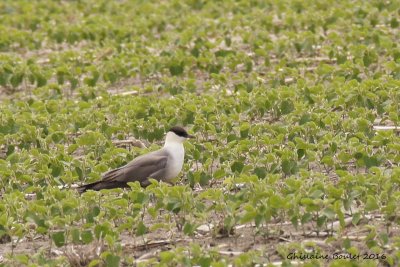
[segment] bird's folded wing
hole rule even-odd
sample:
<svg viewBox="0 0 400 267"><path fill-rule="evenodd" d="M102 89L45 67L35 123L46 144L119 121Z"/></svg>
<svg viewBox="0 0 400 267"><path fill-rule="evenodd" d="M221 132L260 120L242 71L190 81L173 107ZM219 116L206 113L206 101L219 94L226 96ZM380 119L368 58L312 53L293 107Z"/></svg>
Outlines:
<svg viewBox="0 0 400 267"><path fill-rule="evenodd" d="M153 155L149 154L135 159L126 165L116 169L104 173L102 181L107 181L128 182L132 182L137 181L141 182L145 180L150 177L155 178L159 177L152 177L152 174L159 173L157 174L164 172L161 170L165 169L166 164L168 160L168 155Z"/></svg>

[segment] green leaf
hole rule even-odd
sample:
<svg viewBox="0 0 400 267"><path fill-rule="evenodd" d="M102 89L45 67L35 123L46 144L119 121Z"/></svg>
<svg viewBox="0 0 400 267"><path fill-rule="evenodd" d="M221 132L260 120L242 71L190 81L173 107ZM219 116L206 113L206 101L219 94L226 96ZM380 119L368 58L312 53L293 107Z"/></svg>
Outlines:
<svg viewBox="0 0 400 267"><path fill-rule="evenodd" d="M358 225L359 222L361 218L361 214L358 212L357 212L353 214L352 219L352 224L354 225Z"/></svg>
<svg viewBox="0 0 400 267"><path fill-rule="evenodd" d="M341 201L339 200L334 203L334 209L338 217L340 224L340 225L342 229L344 228L346 224L345 225L344 215L342 211L341 205Z"/></svg>
<svg viewBox="0 0 400 267"><path fill-rule="evenodd" d="M160 261L160 262L164 264L172 262L175 257L175 253L174 253L170 251L162 251L159 253Z"/></svg>
<svg viewBox="0 0 400 267"><path fill-rule="evenodd" d="M379 162L377 158L374 156L370 157L366 155L363 156L363 160L364 162L366 167L369 168L376 166L379 166Z"/></svg>
<svg viewBox="0 0 400 267"><path fill-rule="evenodd" d="M95 259L93 260L89 263L88 267L94 267L101 266L102 261L99 259Z"/></svg>
<svg viewBox="0 0 400 267"><path fill-rule="evenodd" d="M13 258L18 262L24 265L28 266L29 264L29 259L30 257L28 255L24 254L16 254L18 255L14 255Z"/></svg>
<svg viewBox="0 0 400 267"><path fill-rule="evenodd" d="M256 167L254 170L254 172L257 176L259 179L263 179L265 178L267 174L267 170L264 168L260 167Z"/></svg>
<svg viewBox="0 0 400 267"><path fill-rule="evenodd" d="M364 53L363 60L364 66L369 67L371 64L376 62L378 58L377 54L375 52L371 51L365 51Z"/></svg>
<svg viewBox="0 0 400 267"><path fill-rule="evenodd" d="M393 28L399 28L400 24L398 20L396 18L392 18L390 22L390 26Z"/></svg>
<svg viewBox="0 0 400 267"><path fill-rule="evenodd" d="M82 231L81 236L81 238L84 244L88 244L92 242L94 238L92 232L88 230L84 230L86 231Z"/></svg>
<svg viewBox="0 0 400 267"><path fill-rule="evenodd" d="M57 79L57 83L60 85L64 84L65 80L65 75L66 73L64 69L60 68L61 69L57 70L56 75Z"/></svg>
<svg viewBox="0 0 400 267"><path fill-rule="evenodd" d="M54 143L59 143L64 140L66 136L65 137L65 133L61 132L56 132L52 134L51 133L51 138Z"/></svg>
<svg viewBox="0 0 400 267"><path fill-rule="evenodd" d="M334 165L334 161L332 156L327 155L325 156L321 159L321 161L322 163L328 166L332 166Z"/></svg>
<svg viewBox="0 0 400 267"><path fill-rule="evenodd" d="M94 229L94 232L97 239L103 239L110 231L109 226L104 223L102 224L96 225Z"/></svg>
<svg viewBox="0 0 400 267"><path fill-rule="evenodd" d="M326 207L322 212L322 214L326 216L328 219L333 220L335 218L336 214L336 213L332 208L328 207Z"/></svg>
<svg viewBox="0 0 400 267"><path fill-rule="evenodd" d="M272 195L269 199L269 201L268 202L271 208L275 208L278 209L283 207L284 203L283 199L280 196L276 195Z"/></svg>
<svg viewBox="0 0 400 267"><path fill-rule="evenodd" d="M375 197L371 195L369 195L368 194L367 199L365 206L365 210L367 211L371 211L379 209L379 206L377 201Z"/></svg>
<svg viewBox="0 0 400 267"><path fill-rule="evenodd" d="M72 241L74 244L79 244L80 242L80 233L79 229L75 228L74 227L71 231Z"/></svg>
<svg viewBox="0 0 400 267"><path fill-rule="evenodd" d="M207 267L211 266L212 260L212 258L210 257L201 257L198 262L199 263L201 267Z"/></svg>
<svg viewBox="0 0 400 267"><path fill-rule="evenodd" d="M302 216L301 220L301 224L303 224L303 225L311 221L312 219L312 214L310 213L306 213Z"/></svg>
<svg viewBox="0 0 400 267"><path fill-rule="evenodd" d="M286 175L295 174L298 170L297 166L297 162L293 160L284 159L282 162L282 170Z"/></svg>
<svg viewBox="0 0 400 267"><path fill-rule="evenodd" d="M83 178L83 173L82 169L77 166L76 165L75 170L80 180Z"/></svg>
<svg viewBox="0 0 400 267"><path fill-rule="evenodd" d="M137 236L141 236L147 233L147 228L144 224L143 221L139 221L139 222L136 229L136 234Z"/></svg>
<svg viewBox="0 0 400 267"><path fill-rule="evenodd" d="M77 144L81 146L85 146L84 145L88 146L98 144L96 143L100 140L104 140L105 139L103 135L101 133L95 132L86 132L86 133L80 136L77 140Z"/></svg>
<svg viewBox="0 0 400 267"><path fill-rule="evenodd" d="M389 237L387 233L382 232L382 233L379 234L379 237L382 242L383 245L387 245L389 242Z"/></svg>
<svg viewBox="0 0 400 267"><path fill-rule="evenodd" d="M178 199L173 198L169 200L168 199L167 207L166 205L167 210L171 211L177 214L178 213L179 213L182 207L182 202Z"/></svg>
<svg viewBox="0 0 400 267"><path fill-rule="evenodd" d="M220 169L216 170L213 174L213 177L216 179L220 179L226 176L226 173L224 169Z"/></svg>
<svg viewBox="0 0 400 267"><path fill-rule="evenodd" d="M292 101L290 100L285 100L281 102L280 109L282 115L285 115L291 113L294 109L294 105Z"/></svg>
<svg viewBox="0 0 400 267"><path fill-rule="evenodd" d="M340 152L339 152L338 156L339 160L343 163L347 163L353 158L350 154L343 151L342 151Z"/></svg>
<svg viewBox="0 0 400 267"><path fill-rule="evenodd" d="M293 215L290 219L291 222L295 229L299 228L298 227L298 217L296 214L294 217Z"/></svg>
<svg viewBox="0 0 400 267"><path fill-rule="evenodd" d="M257 212L254 210L250 210L252 211L246 211L246 213L242 216L240 221L241 221L242 224L245 224L250 222L254 220L257 215Z"/></svg>
<svg viewBox="0 0 400 267"><path fill-rule="evenodd" d="M15 73L15 74L11 76L10 80L11 86L15 88L19 86L22 82L23 81L24 73Z"/></svg>
<svg viewBox="0 0 400 267"><path fill-rule="evenodd" d="M106 256L105 263L106 261L106 266L109 267L119 267L120 257L116 255L109 254Z"/></svg>
<svg viewBox="0 0 400 267"><path fill-rule="evenodd" d="M323 197L324 193L324 192L318 189L317 190L313 190L311 194L309 194L310 197L314 199L319 199Z"/></svg>
<svg viewBox="0 0 400 267"><path fill-rule="evenodd" d="M64 231L60 231L52 234L52 239L57 247L60 247L65 245L65 235Z"/></svg>
<svg viewBox="0 0 400 267"><path fill-rule="evenodd" d="M250 127L250 124L246 122L245 122L241 124L240 129L240 134L241 138L247 138L248 136L249 131Z"/></svg>
<svg viewBox="0 0 400 267"><path fill-rule="evenodd" d="M327 217L325 216L319 216L317 219L317 227L320 228L325 225L326 221L327 221Z"/></svg>
<svg viewBox="0 0 400 267"><path fill-rule="evenodd" d="M41 87L47 84L47 80L45 76L39 73L37 73L33 76L35 76L35 79L37 83L37 87Z"/></svg>
<svg viewBox="0 0 400 267"><path fill-rule="evenodd" d="M231 168L232 172L236 172L240 173L243 169L244 168L244 164L243 163L239 161L235 161L231 166Z"/></svg>
<svg viewBox="0 0 400 267"><path fill-rule="evenodd" d="M4 87L6 86L8 82L8 78L9 76L8 74L0 71L0 85Z"/></svg>
<svg viewBox="0 0 400 267"><path fill-rule="evenodd" d="M188 222L187 221L184 225L183 230L184 234L191 236L193 235L196 228L195 225Z"/></svg>
<svg viewBox="0 0 400 267"><path fill-rule="evenodd" d="M297 152L298 158L299 160L303 158L305 154L305 149L298 149Z"/></svg>
<svg viewBox="0 0 400 267"><path fill-rule="evenodd" d="M92 72L92 77L88 77L84 78L84 83L88 85L89 86L95 86L100 76L99 72L95 70L93 71Z"/></svg>
<svg viewBox="0 0 400 267"><path fill-rule="evenodd" d="M208 185L208 184L212 177L204 172L201 172L200 177L199 183L201 186Z"/></svg>
<svg viewBox="0 0 400 267"><path fill-rule="evenodd" d="M229 50L219 50L215 52L215 56L218 57L225 57L229 55L235 55L236 53L235 51Z"/></svg>
<svg viewBox="0 0 400 267"><path fill-rule="evenodd" d="M347 238L346 237L343 241L343 246L345 249L349 249L351 246L351 240Z"/></svg>
<svg viewBox="0 0 400 267"><path fill-rule="evenodd" d="M169 64L169 67L168 67L171 74L171 75L176 76L181 75L184 71L184 64L183 62L173 61Z"/></svg>
<svg viewBox="0 0 400 267"><path fill-rule="evenodd" d="M69 80L72 91L73 90L78 86L79 82L79 80L77 78L71 77Z"/></svg>
<svg viewBox="0 0 400 267"><path fill-rule="evenodd" d="M302 125L310 121L311 121L311 115L307 113L305 114L303 114L299 121L299 124Z"/></svg>

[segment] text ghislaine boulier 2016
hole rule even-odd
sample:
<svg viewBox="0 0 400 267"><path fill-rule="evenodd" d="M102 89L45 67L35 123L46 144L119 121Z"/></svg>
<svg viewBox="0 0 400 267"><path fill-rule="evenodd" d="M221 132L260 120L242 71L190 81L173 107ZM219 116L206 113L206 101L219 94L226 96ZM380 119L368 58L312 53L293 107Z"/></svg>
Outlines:
<svg viewBox="0 0 400 267"><path fill-rule="evenodd" d="M287 255L287 259L292 260L303 260L301 261L308 260L318 259L329 260L346 259L351 260L382 260L386 259L386 255L384 254L364 253L360 254L342 253L325 254L315 253L299 253L293 252L295 253L290 253Z"/></svg>

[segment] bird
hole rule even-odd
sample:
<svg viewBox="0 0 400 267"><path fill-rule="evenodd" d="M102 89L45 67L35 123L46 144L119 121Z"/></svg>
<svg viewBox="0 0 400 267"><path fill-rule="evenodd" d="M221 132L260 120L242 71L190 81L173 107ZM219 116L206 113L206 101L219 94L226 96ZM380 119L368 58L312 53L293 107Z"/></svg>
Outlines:
<svg viewBox="0 0 400 267"><path fill-rule="evenodd" d="M151 178L172 184L174 179L182 170L184 159L184 149L183 142L190 138L196 138L192 135L188 134L184 128L179 126L173 126L166 134L164 146L160 149L137 157L127 164L121 167L109 171L102 174L102 179L96 182L83 185L78 187L78 192L81 194L89 190L93 190L98 191L102 189L125 188L129 187L128 182L133 182L138 181L142 187L146 187L151 184L149 178Z"/></svg>

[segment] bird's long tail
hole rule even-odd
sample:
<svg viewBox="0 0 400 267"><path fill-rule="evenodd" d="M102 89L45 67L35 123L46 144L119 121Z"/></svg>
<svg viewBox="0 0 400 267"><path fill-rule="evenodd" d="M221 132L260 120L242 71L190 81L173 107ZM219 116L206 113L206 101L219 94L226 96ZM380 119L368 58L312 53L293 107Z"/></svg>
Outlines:
<svg viewBox="0 0 400 267"><path fill-rule="evenodd" d="M98 191L102 189L107 189L120 188L129 187L127 183L126 182L108 181L98 181L96 182L84 185L81 186L77 188L78 192L81 194L87 191L88 190L93 190Z"/></svg>

